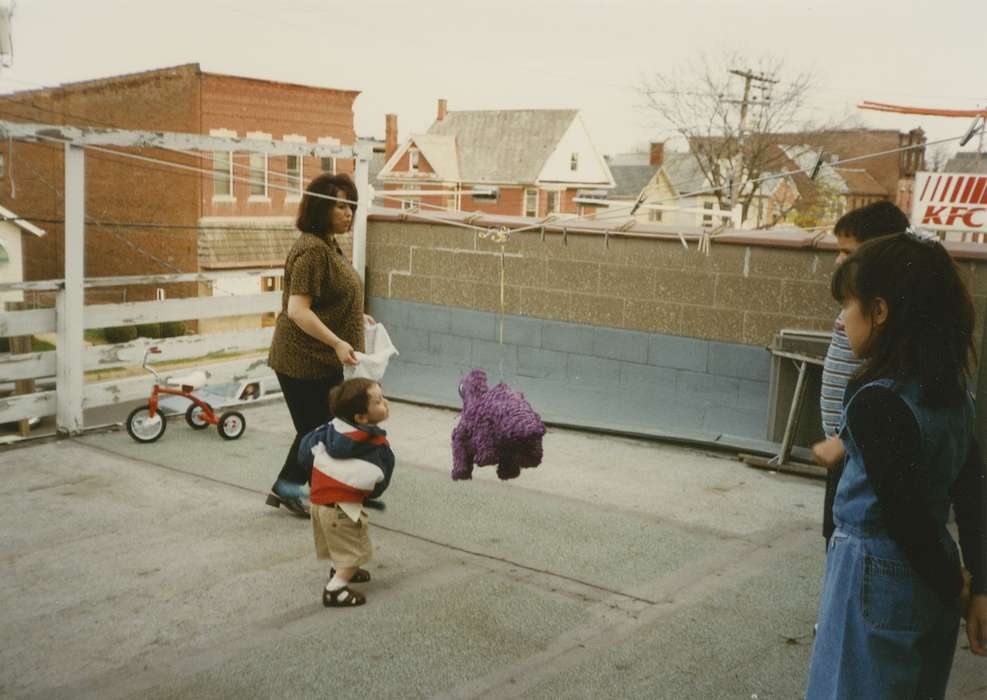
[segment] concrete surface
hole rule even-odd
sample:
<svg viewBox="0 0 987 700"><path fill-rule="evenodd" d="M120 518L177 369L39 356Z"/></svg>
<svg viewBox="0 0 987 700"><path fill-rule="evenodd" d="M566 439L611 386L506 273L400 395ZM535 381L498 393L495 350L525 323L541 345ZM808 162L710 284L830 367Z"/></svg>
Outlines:
<svg viewBox="0 0 987 700"><path fill-rule="evenodd" d="M313 556L310 525L262 504L292 435L283 403L246 408L247 432L239 441L224 442L214 430L192 431L175 418L159 443L138 446L121 430L0 451L0 469L8 489L0 496L2 621L0 636L0 696L37 698L217 698L320 697L415 698L799 698L804 687L823 559L818 523L822 500L821 483L747 468L728 457L652 442L554 429L545 437L545 464L511 482L498 482L491 468L478 469L472 482L451 482L449 438L456 413L395 403L388 428L399 461L384 513L370 513L377 553L363 608L326 610L319 601L326 570ZM987 663L970 655L961 637L949 697L979 698L987 688Z"/></svg>

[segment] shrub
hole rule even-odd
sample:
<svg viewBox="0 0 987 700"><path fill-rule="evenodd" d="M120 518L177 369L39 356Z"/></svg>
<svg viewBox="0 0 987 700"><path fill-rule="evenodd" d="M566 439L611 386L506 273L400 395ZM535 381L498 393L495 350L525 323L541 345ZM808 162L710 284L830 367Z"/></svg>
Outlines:
<svg viewBox="0 0 987 700"><path fill-rule="evenodd" d="M118 327L110 327L103 329L104 336L108 342L114 344L130 342L138 337L138 331L136 326L122 326Z"/></svg>
<svg viewBox="0 0 987 700"><path fill-rule="evenodd" d="M160 324L161 328L161 338L167 338L186 335L186 323L182 321L169 321Z"/></svg>
<svg viewBox="0 0 987 700"><path fill-rule="evenodd" d="M31 341L31 346L32 352L42 352L56 349L55 345L49 341L32 336Z"/></svg>
<svg viewBox="0 0 987 700"><path fill-rule="evenodd" d="M138 324L136 327L138 337L143 337L153 339L157 339L163 337L161 334L162 330L162 324L158 323L150 323L146 324Z"/></svg>

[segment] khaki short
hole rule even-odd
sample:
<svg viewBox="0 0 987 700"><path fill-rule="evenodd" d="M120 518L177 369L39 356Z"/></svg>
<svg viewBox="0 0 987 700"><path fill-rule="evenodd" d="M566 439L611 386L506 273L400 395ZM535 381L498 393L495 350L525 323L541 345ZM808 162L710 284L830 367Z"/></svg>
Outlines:
<svg viewBox="0 0 987 700"><path fill-rule="evenodd" d="M332 560L336 568L358 567L369 561L373 554L373 548L369 536L368 518L365 512L361 514L358 522L354 522L341 509L334 505L311 504L310 511L317 557L321 560Z"/></svg>

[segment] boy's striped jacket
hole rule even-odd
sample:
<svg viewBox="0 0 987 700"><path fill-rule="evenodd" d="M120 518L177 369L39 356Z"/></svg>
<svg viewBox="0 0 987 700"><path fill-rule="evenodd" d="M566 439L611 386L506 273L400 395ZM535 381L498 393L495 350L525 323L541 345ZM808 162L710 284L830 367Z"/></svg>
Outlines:
<svg viewBox="0 0 987 700"><path fill-rule="evenodd" d="M304 436L299 445L298 456L301 467L311 470L311 482L310 501L314 504L361 502L366 498L377 498L386 490L392 475L395 460L383 429L373 425L354 425L338 417Z"/></svg>

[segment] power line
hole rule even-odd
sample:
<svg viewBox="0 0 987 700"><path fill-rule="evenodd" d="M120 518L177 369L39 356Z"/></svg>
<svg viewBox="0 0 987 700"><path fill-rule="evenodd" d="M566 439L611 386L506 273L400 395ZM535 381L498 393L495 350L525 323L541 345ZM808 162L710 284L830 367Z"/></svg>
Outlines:
<svg viewBox="0 0 987 700"><path fill-rule="evenodd" d="M832 162L829 166L835 166L915 149L963 139L966 135L895 148ZM148 157L89 145L84 145L84 149L107 153L119 157L136 159L145 162L157 163L169 167L209 174L212 172L203 169ZM490 229L468 224L432 217L416 212L404 212L404 215L434 222L488 233ZM799 170L779 173L745 181L736 186L741 188L802 173L808 173L812 168L807 168ZM723 189L719 187L708 187L688 193L663 199L653 203L660 203L690 198L703 194L711 194ZM550 220L554 221L554 216L534 224L513 229L506 227L511 234L541 228ZM598 220L595 215L564 219L565 226L571 226L580 221L593 221ZM635 205L631 205L626 207L606 210L609 216L621 211L631 211ZM355 204L346 199L308 193L313 196ZM68 140L39 135L40 138L64 144ZM980 131L984 130L987 126L981 126Z"/></svg>

